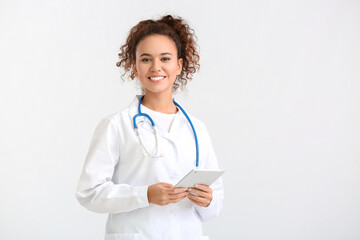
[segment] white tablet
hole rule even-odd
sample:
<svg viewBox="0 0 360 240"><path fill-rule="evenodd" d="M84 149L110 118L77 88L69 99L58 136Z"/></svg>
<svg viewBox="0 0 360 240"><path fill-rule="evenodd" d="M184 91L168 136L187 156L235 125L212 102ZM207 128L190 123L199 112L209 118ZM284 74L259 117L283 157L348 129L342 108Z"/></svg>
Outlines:
<svg viewBox="0 0 360 240"><path fill-rule="evenodd" d="M174 187L174 188L181 187L194 187L195 184L202 184L207 185L209 186L219 178L224 172L224 170L218 170L198 169L192 169L189 173L182 178Z"/></svg>

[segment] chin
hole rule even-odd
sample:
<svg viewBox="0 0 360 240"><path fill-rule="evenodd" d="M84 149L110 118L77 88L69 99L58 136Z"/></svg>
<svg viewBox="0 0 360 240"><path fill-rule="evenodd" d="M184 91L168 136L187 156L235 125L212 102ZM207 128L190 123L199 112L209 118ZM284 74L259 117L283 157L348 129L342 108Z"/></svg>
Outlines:
<svg viewBox="0 0 360 240"><path fill-rule="evenodd" d="M145 88L144 86L145 92L145 93L148 92L154 93L158 93L171 92L172 94L172 90L171 88L170 92L168 88L161 88L157 87L153 88Z"/></svg>

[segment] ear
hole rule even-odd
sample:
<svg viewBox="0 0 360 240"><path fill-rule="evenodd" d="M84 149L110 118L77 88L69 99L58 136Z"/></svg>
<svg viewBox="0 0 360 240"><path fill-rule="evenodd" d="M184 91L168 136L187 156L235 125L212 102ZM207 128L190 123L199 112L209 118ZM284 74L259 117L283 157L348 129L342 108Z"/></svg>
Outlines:
<svg viewBox="0 0 360 240"><path fill-rule="evenodd" d="M178 58L178 62L177 65L178 63L177 75L180 75L182 71L183 61L183 60L181 57L179 60Z"/></svg>

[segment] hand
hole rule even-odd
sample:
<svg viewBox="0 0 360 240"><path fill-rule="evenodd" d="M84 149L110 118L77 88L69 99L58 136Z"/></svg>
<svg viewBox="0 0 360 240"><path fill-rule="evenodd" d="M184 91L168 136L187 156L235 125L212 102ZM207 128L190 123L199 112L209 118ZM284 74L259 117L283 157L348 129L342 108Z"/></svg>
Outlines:
<svg viewBox="0 0 360 240"><path fill-rule="evenodd" d="M187 195L188 199L194 203L200 206L205 207L209 206L209 205L212 200L212 195L213 191L209 186L200 184L196 184L195 187L196 188L188 188L188 190L190 194ZM199 195L197 196L190 193L192 193Z"/></svg>
<svg viewBox="0 0 360 240"><path fill-rule="evenodd" d="M151 203L162 206L166 205L170 203L176 203L180 201L186 197L188 193L187 191L186 193L186 188L173 188L173 185L166 183L161 183L153 184L148 187L148 193L147 191L148 199L149 203Z"/></svg>

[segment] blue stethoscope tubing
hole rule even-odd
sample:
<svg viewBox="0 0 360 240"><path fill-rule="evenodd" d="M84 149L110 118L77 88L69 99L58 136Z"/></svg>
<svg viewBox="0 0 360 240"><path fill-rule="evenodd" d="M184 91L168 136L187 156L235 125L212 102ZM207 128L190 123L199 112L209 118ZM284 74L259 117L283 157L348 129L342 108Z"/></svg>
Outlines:
<svg viewBox="0 0 360 240"><path fill-rule="evenodd" d="M199 165L199 151L198 140L196 132L191 120L183 108L173 99L174 104L181 110L187 119L192 129L194 136L195 140L196 152L196 169ZM156 134L155 125L154 121L152 119L148 114L144 113L141 112L141 103L144 97L145 96L142 96L139 101L138 110L138 114L137 114L133 117L133 121L134 129L137 131L138 128L136 122L136 118L140 116L143 116L149 119L151 123L151 124L154 128L155 132L155 137L157 138ZM157 140L156 141L157 143Z"/></svg>

